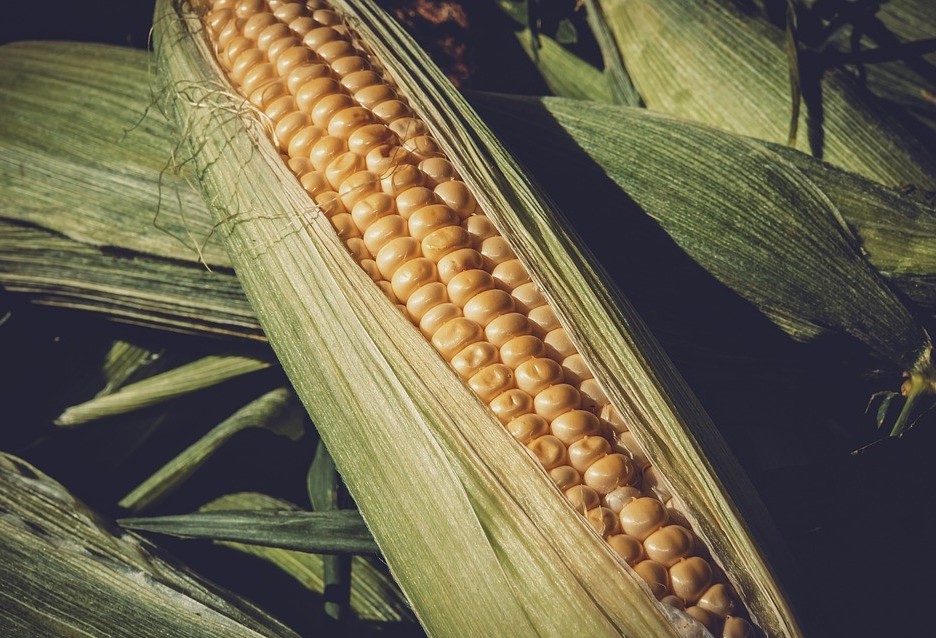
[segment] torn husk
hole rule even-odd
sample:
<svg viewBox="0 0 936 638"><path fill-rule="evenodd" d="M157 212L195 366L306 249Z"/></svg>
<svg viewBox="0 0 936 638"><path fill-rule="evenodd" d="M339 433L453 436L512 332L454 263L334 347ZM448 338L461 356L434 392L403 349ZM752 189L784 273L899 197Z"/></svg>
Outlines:
<svg viewBox="0 0 936 638"><path fill-rule="evenodd" d="M491 635L508 626L519 635L701 635L702 626L648 596L643 584L559 494L553 483L353 261L320 209L313 205L280 158L246 100L235 95L214 58L198 15L168 0L158 4L155 31L162 96L192 152L201 184L244 288L277 355L314 420L385 556L427 631L434 635ZM790 567L763 508L709 421L647 332L485 127L401 29L367 2L341 3L347 22L374 50L518 256L527 265L615 405L620 407L639 441L685 503L688 517L741 593L753 619L772 635L799 635L798 624L774 573ZM466 590L464 582L485 584Z"/></svg>

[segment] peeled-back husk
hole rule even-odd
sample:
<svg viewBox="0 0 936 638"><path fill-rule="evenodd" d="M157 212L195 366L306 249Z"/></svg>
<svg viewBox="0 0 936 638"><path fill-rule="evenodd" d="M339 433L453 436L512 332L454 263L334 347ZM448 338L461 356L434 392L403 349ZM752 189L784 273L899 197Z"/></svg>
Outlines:
<svg viewBox="0 0 936 638"><path fill-rule="evenodd" d="M515 635L702 635L701 626L649 597L643 584L574 511L534 460L509 435L431 347L357 267L324 216L310 202L241 98L234 96L213 56L198 16L178 1L158 2L154 29L163 104L171 111L193 157L201 185L242 284L281 363L311 415L395 575L431 635L495 635L508 626ZM756 494L703 411L634 313L483 124L400 27L369 2L339 2L350 24L374 49L502 233L542 287L614 404L622 410L638 439L683 500L696 528L731 576L757 622L772 635L799 635L800 630L776 573L791 566Z"/></svg>

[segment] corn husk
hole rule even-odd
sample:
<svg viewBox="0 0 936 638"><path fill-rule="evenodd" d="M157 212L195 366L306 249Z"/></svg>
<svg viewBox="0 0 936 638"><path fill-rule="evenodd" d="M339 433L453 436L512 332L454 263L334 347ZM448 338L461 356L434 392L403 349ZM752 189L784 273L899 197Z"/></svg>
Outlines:
<svg viewBox="0 0 936 638"><path fill-rule="evenodd" d="M207 270L199 263L163 259L142 253L125 251L103 251L98 248L41 228L0 220L0 285L9 292L27 295L34 303L97 313L116 321L174 331L262 341L262 333L233 273L226 269ZM47 212L44 218L49 225L66 225L81 221L72 208ZM161 232L153 228L141 215L139 238L158 240ZM121 206L120 197L123 191L118 189L99 199L106 205ZM63 200L68 202L80 200L78 191ZM137 212L124 208L122 215L133 217ZM203 220L209 217L203 206L192 210L202 212Z"/></svg>
<svg viewBox="0 0 936 638"><path fill-rule="evenodd" d="M25 462L7 454L0 454L0 607L0 632L5 636L38 636L87 635L134 638L140 636L170 635L182 638L239 637L297 638L297 635L247 602L207 582L174 561L167 559L146 540L131 532L120 531L104 522L59 484Z"/></svg>
<svg viewBox="0 0 936 638"><path fill-rule="evenodd" d="M272 365L270 361L246 356L230 354L226 355L211 355L126 386L111 394L94 398L81 404L68 407L56 420L56 424L64 426L76 426L94 420L142 409L216 385L240 376L268 368Z"/></svg>
<svg viewBox="0 0 936 638"><path fill-rule="evenodd" d="M135 512L151 506L174 491L234 435L248 428L261 428L297 441L304 432L303 416L294 395L286 388L278 388L264 394L242 407L168 462L119 501L119 506Z"/></svg>
<svg viewBox="0 0 936 638"><path fill-rule="evenodd" d="M96 312L117 320L170 330L253 340L264 339L255 316L231 271L222 265L230 262L219 246L203 254L213 260L211 273L194 261L195 253L180 242L165 243L170 259L162 259L122 245L118 251L107 251L90 244L55 233L81 226L82 206L88 207L89 193L79 181L53 181L61 205L35 217L43 228L0 219L0 282L8 291L26 294L36 303ZM35 166L40 173L49 173L62 159L65 150L90 145L81 156L106 157L119 134L109 119L87 123L101 132L91 136L88 130L67 125L87 112L79 98L87 82L104 87L106 78L117 76L139 80L133 97L119 93L104 102L123 99L121 117L126 124L144 121L159 145L152 147L133 145L137 165L154 167L135 178L111 179L105 192L95 193L93 201L97 210L107 211L137 230L137 243L158 246L166 235L150 222L155 210L125 207L127 202L160 178L155 168L165 166L165 159L149 157L170 151L168 122L147 102L149 57L142 53L90 44L44 43L41 52L30 43L0 46L0 68L16 68L35 78L50 77L52 82L35 81L9 90L19 97L16 106L1 106L14 121L32 114L30 104L57 101L55 113L45 113L45 124L56 131L40 150L33 149ZM936 307L936 226L931 206L921 199L894 192L794 152L786 156L828 195L857 235L870 263L906 296L927 309ZM681 175L685 172L659 160L655 149L641 154L639 163L632 151L649 139L665 147L682 135L695 136L694 127L673 123L679 134L658 135L656 120L610 109L589 108L558 123L546 112L533 112L522 103L503 100L484 117L509 118L514 110L522 111L512 149L532 164L538 156L554 161L574 159L562 141L567 134L625 189L639 194L654 187L656 176ZM602 86L602 73L541 34L540 69L546 78L564 78L572 68L576 77L592 78L594 86ZM194 228L210 228L210 216L202 201L188 196L185 215ZM640 202L654 218L667 215L668 197L643 197ZM594 225L605 213L598 208L585 207L575 212L574 224ZM704 149L708 158L730 168L738 161L718 145ZM82 60L81 70L66 78L59 76L58 59ZM0 159L12 148L9 128L0 129ZM593 134L602 121L621 117L626 124ZM163 185L175 181L180 189L189 187L170 173L162 173ZM49 189L48 182L35 180L30 187L39 193ZM714 184L719 189L744 186L743 180ZM694 173L701 181L698 188L711 188L709 175ZM550 179L545 180L553 190L567 180ZM763 293L769 295L775 286L766 278ZM802 318L809 324L811 309L806 306ZM743 200L744 190L730 197ZM214 245L218 238L213 234L207 245ZM681 157L668 152L667 161ZM581 162L576 162L573 170L582 171ZM794 308L788 305L787 314L795 316Z"/></svg>
<svg viewBox="0 0 936 638"><path fill-rule="evenodd" d="M103 45L63 43L50 50L46 43L26 42L3 46L0 67L0 86L5 87L0 102L0 120L5 123L0 136L0 213L4 218L36 224L95 247L111 246L174 259L205 262L218 266L230 265L220 244L210 241L212 226L207 217L188 214L205 207L186 181L191 177L184 171L174 175L170 170L172 146L165 134L166 121L152 106L151 92L147 89L153 72L149 56L145 52ZM68 136L50 135L50 122L67 122ZM69 215L49 214L68 209ZM121 74L108 71L118 65ZM78 93L69 90L80 85Z"/></svg>
<svg viewBox="0 0 936 638"><path fill-rule="evenodd" d="M785 33L754 14L743 14L727 0L700 3L671 0L605 0L601 3L631 76L647 108L775 143L783 143L788 139L791 104L788 60L785 51ZM796 148L816 154L831 163L893 187L909 183L928 189L936 188L936 161L932 149L921 143L896 117L843 70L830 70L822 80L821 113L812 96L806 94L806 105L801 111Z"/></svg>
<svg viewBox="0 0 936 638"><path fill-rule="evenodd" d="M216 509L189 514L126 518L119 520L119 524L127 528L193 539L205 538L213 540L277 548L308 553L331 554L377 554L378 548L359 514L353 510L322 512L303 512L292 509L278 510L223 510Z"/></svg>
<svg viewBox="0 0 936 638"><path fill-rule="evenodd" d="M664 229L690 255L717 278L750 301L794 337L806 341L829 331L845 332L863 341L881 356L908 370L929 369L931 341L923 327L863 259L841 211L852 211L851 222L867 229L866 249L891 271L901 259L907 264L924 263L932 257L935 212L870 182L814 161L800 153L641 110L618 108L559 98L528 99L478 95L476 100L485 114L516 147L527 150L527 159L547 168L581 150L558 144L557 128L564 132ZM605 124L612 110L619 125L610 131ZM876 234L876 224L894 229L883 238ZM546 183L562 184L558 175L542 175ZM529 140L550 140L534 148Z"/></svg>
<svg viewBox="0 0 936 638"><path fill-rule="evenodd" d="M572 509L538 467L353 262L324 217L315 211L251 115L240 110L211 54L198 18L172 2L159 2L154 23L162 95L194 155L203 188L241 282L280 361L310 413L396 577L428 632L434 635L491 635L509 627L514 635L693 635L702 627L648 597L642 584ZM761 506L707 418L632 310L606 281L524 175L428 59L392 21L366 2L341 2L351 24L371 44L520 257L528 264L615 404L620 406L649 455L682 495L698 529L735 580L758 623L775 635L799 635L799 628L775 574L790 567ZM465 582L485 584L466 590Z"/></svg>
<svg viewBox="0 0 936 638"><path fill-rule="evenodd" d="M388 622L415 622L415 618L399 587L371 557L356 555L351 560L350 604L352 612L361 620ZM222 545L259 557L276 565L313 592L322 594L325 588L324 571L324 556L274 547L223 541L217 541ZM240 509L294 511L300 509L291 503L258 493L238 493L221 497L203 506L200 511L236 510Z"/></svg>

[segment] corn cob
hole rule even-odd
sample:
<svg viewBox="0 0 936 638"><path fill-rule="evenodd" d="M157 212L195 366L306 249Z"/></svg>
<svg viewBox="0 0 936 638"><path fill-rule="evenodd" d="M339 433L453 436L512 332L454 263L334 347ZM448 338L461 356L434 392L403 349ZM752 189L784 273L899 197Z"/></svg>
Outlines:
<svg viewBox="0 0 936 638"><path fill-rule="evenodd" d="M682 609L713 632L728 636L753 635L754 630L726 580L679 511L679 505L626 428L626 423L612 406L522 263L518 260L400 92L339 16L323 3L252 0L216 0L204 17L219 61L234 86L260 114L289 167L363 269L410 321L415 324L519 442L527 446L576 508L645 581L656 598Z"/></svg>

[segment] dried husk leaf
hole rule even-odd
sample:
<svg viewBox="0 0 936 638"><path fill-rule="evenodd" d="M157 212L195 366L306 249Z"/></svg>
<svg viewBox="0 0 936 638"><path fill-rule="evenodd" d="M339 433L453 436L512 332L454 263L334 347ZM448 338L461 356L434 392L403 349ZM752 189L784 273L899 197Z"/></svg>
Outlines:
<svg viewBox="0 0 936 638"><path fill-rule="evenodd" d="M163 116L150 107L151 58L146 52L98 44L60 43L51 48L44 42L23 42L0 46L0 120L5 123L0 134L0 217L33 223L96 247L112 246L192 262L201 258L215 266L230 266L221 244L209 241L212 229L208 216L196 215L205 205L187 183L188 173L173 175L169 170L172 148ZM67 135L49 134L56 127ZM162 232L150 232L154 226Z"/></svg>
<svg viewBox="0 0 936 638"><path fill-rule="evenodd" d="M360 619L387 622L417 622L398 585L378 565L378 559L357 555L351 558L350 606L352 610ZM314 592L322 593L326 585L324 575L324 556L270 547L223 542L219 543L257 556L274 563ZM222 497L204 506L202 511L209 511L247 506L257 509L297 510L295 506L288 502L258 494L243 493Z"/></svg>
<svg viewBox="0 0 936 638"><path fill-rule="evenodd" d="M264 394L242 407L168 462L118 502L120 506L132 511L140 511L152 505L172 493L234 435L247 428L262 428L297 441L304 431L303 416L299 405L289 388L278 388Z"/></svg>
<svg viewBox="0 0 936 638"><path fill-rule="evenodd" d="M416 622L415 618L398 585L377 566L377 559L356 555L351 560L350 606L355 615L362 620L388 622ZM217 543L250 554L275 564L313 592L323 593L325 586L323 556L290 550L223 541ZM237 493L221 497L203 506L199 511L236 510L240 509L294 511L300 509L291 503L258 493Z"/></svg>
<svg viewBox="0 0 936 638"><path fill-rule="evenodd" d="M94 420L140 409L167 401L218 384L236 377L270 367L271 361L239 355L210 355L195 361L126 386L114 393L92 399L83 403L67 408L55 421L57 425L74 426Z"/></svg>
<svg viewBox="0 0 936 638"><path fill-rule="evenodd" d="M311 209L303 191L250 117L228 93L197 18L170 1L158 3L154 35L167 105L197 151L195 158L210 203L237 272L275 351L313 418L386 558L428 632L434 635L491 634L510 626L512 633L548 635L596 634L663 635L699 633L702 627L649 598L631 572L569 506L528 454L517 446L432 349L357 268L323 216ZM580 350L593 362L596 376L631 423L651 457L685 500L699 531L735 579L758 623L774 634L799 635L798 625L773 573L790 567L782 550L757 498L705 415L631 309L606 282L528 180L427 58L393 21L366 2L340 2L350 23L371 46L419 111L458 170L559 311ZM464 582L483 582L485 587L465 591ZM252 175L249 186L238 176Z"/></svg>
<svg viewBox="0 0 936 638"><path fill-rule="evenodd" d="M190 514L120 519L119 524L127 528L188 538L204 538L221 541L236 542L312 553L331 554L366 553L375 554L379 549L356 510L321 512L306 512L290 510L212 510Z"/></svg>
<svg viewBox="0 0 936 638"><path fill-rule="evenodd" d="M135 534L109 526L62 486L20 459L0 453L0 609L0 633L6 636L101 635L132 638L144 635L168 635L184 638L246 637L297 638L296 634L230 592L223 591L160 554L150 543Z"/></svg>
<svg viewBox="0 0 936 638"><path fill-rule="evenodd" d="M116 321L173 331L254 340L263 340L259 325L233 273L227 269L206 270L201 264L165 259L128 251L106 251L38 227L26 226L0 219L0 283L6 291L25 294L35 303L98 313ZM50 225L65 224L78 223L79 215L72 217L74 209L67 208L48 213L45 218ZM139 238L156 240L161 233L141 216ZM120 198L122 190L112 192L112 207L124 206ZM191 218L200 213L206 221L209 215L202 205ZM77 191L66 203L77 199ZM124 213L132 216L134 211L124 209Z"/></svg>
<svg viewBox="0 0 936 638"><path fill-rule="evenodd" d="M822 164L800 153L643 110L614 107L558 98L513 98L478 94L475 100L490 121L499 121L498 130L520 148L528 149L531 157L571 157L570 138L672 236L687 253L732 289L748 299L794 337L806 340L830 330L851 333L884 357L907 370L928 368L931 339L905 306L863 259L838 207L851 211L855 224L868 229L868 250L891 269L896 258L917 262L912 243L906 245L906 257L900 257L901 245L908 237L917 236L918 251L932 257L936 216L874 183ZM875 224L895 229L876 240ZM565 148L555 130L557 125L568 135ZM606 124L610 116L621 125L609 130ZM535 139L550 141L532 147Z"/></svg>
<svg viewBox="0 0 936 638"><path fill-rule="evenodd" d="M535 44L530 31L526 29L516 33L517 39L531 60L537 67L550 90L556 94L572 98L591 100L602 102L612 102L608 81L601 71L568 51L552 38L539 33Z"/></svg>
<svg viewBox="0 0 936 638"><path fill-rule="evenodd" d="M131 342L118 339L113 342L105 357L101 370L106 382L104 387L99 390L95 396L103 396L114 392L130 380L140 374L159 357L160 353Z"/></svg>
<svg viewBox="0 0 936 638"><path fill-rule="evenodd" d="M780 144L787 140L790 115L789 73L783 31L755 15L742 13L727 0L699 3L674 0L603 0L601 4L632 78L648 108ZM842 70L830 70L822 80L821 114L810 94L805 96L807 108L802 109L796 148L817 153L821 142L822 159L895 188L908 182L927 189L936 188L936 158L893 114Z"/></svg>

